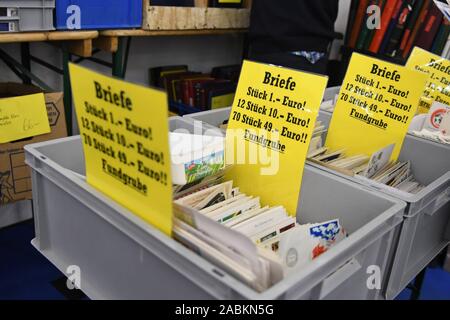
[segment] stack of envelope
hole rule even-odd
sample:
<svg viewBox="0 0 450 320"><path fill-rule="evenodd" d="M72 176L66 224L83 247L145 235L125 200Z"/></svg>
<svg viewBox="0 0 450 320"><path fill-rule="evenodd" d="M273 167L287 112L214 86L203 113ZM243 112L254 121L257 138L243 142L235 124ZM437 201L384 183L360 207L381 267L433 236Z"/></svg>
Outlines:
<svg viewBox="0 0 450 320"><path fill-rule="evenodd" d="M229 273L260 292L265 290L291 273L300 268L331 248L335 244L345 238L346 234L337 219L323 223L298 225L296 218L289 215L283 206L270 207L261 205L259 197L247 195L241 192L239 187L233 186L233 181L227 181L222 183L198 190L177 198L174 202L174 208L175 216L173 234L174 238Z"/></svg>

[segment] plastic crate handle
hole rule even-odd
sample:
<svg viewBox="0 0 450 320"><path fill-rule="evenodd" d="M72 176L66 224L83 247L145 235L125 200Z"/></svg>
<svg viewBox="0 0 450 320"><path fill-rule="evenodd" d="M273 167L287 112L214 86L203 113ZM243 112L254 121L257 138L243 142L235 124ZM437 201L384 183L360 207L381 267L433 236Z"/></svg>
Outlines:
<svg viewBox="0 0 450 320"><path fill-rule="evenodd" d="M343 283L351 277L361 269L361 265L356 258L352 258L352 259L343 265L343 266L323 280L320 286L318 299L322 300L330 294Z"/></svg>
<svg viewBox="0 0 450 320"><path fill-rule="evenodd" d="M449 187L436 197L428 207L425 212L426 212L426 215L431 216L431 217L450 201L450 187Z"/></svg>

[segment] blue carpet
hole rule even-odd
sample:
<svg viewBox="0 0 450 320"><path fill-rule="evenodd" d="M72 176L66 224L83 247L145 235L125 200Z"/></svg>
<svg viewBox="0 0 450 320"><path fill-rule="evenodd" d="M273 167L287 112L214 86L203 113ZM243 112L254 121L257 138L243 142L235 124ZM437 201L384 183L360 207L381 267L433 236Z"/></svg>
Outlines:
<svg viewBox="0 0 450 320"><path fill-rule="evenodd" d="M0 230L0 300L13 299L51 299L62 300L67 298L50 284L64 275L50 263L32 246L30 242L34 237L34 226L32 222L26 222ZM422 290L421 299L426 300L450 300L450 274L439 268L428 268ZM406 289L396 298L399 300L407 300L410 296L410 290Z"/></svg>
<svg viewBox="0 0 450 320"><path fill-rule="evenodd" d="M423 288L421 292L420 300L450 300L450 273L447 272L440 268L428 268L425 277ZM411 292L409 289L406 289L395 299L400 300L408 300L410 296Z"/></svg>
<svg viewBox="0 0 450 320"><path fill-rule="evenodd" d="M66 298L52 286L51 282L63 276L54 266L50 263L32 246L30 242L34 237L34 226L32 222L26 222L0 230L0 299L4 300L8 299L31 299L35 300L46 299L54 299L61 300Z"/></svg>

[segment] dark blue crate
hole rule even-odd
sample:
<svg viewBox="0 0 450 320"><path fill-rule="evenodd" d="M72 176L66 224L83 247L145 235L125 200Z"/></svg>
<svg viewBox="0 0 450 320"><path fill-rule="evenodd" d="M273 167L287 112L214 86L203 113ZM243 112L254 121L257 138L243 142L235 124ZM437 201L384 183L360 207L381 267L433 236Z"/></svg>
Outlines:
<svg viewBox="0 0 450 320"><path fill-rule="evenodd" d="M110 29L133 28L140 28L142 24L142 0L56 0L56 28L60 30L75 29ZM78 11L80 25L74 27L74 22L78 16Z"/></svg>

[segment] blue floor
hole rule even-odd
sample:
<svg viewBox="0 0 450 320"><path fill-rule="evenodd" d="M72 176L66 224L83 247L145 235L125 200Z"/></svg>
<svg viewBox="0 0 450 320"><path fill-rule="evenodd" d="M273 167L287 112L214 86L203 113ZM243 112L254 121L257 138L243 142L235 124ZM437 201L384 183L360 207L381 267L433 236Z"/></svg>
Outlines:
<svg viewBox="0 0 450 320"><path fill-rule="evenodd" d="M34 226L32 222L26 222L0 230L0 300L11 299L52 299L63 300L67 298L54 287L51 282L64 276L31 246L30 242L34 236ZM421 296L423 300L431 299L450 300L450 274L439 268L429 268L426 274ZM405 289L397 299L402 300L409 299L410 291Z"/></svg>
<svg viewBox="0 0 450 320"><path fill-rule="evenodd" d="M62 300L66 298L52 286L51 282L63 276L52 264L51 264L32 246L30 242L34 237L34 226L32 222L26 222L0 230L0 299L55 299Z"/></svg>

